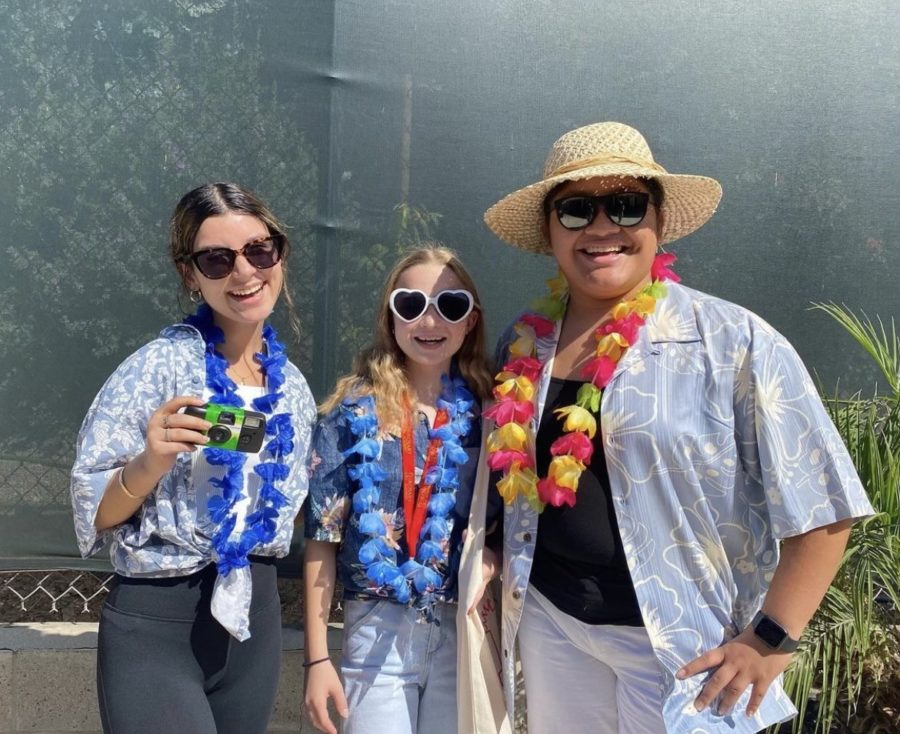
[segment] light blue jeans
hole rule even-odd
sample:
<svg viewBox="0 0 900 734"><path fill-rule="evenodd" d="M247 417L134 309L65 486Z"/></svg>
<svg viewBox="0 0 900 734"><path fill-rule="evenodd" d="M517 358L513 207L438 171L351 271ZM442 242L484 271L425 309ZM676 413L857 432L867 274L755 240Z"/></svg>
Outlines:
<svg viewBox="0 0 900 734"><path fill-rule="evenodd" d="M346 734L457 734L456 666L457 661L456 604L439 603L435 610L435 623L424 622L416 610L388 600L370 601L349 600L345 604L343 649L341 671L350 713L342 728Z"/></svg>

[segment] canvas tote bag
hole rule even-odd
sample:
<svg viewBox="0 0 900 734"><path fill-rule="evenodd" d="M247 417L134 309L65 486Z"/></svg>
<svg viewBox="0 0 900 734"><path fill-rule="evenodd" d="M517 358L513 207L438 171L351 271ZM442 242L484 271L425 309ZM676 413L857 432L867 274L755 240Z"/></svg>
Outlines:
<svg viewBox="0 0 900 734"><path fill-rule="evenodd" d="M496 582L490 584L472 614L466 614L483 579L481 559L485 536L485 515L490 471L484 459L487 455L486 438L489 431L483 430L481 458L477 471L466 540L462 551L459 572L459 605L457 614L458 644L457 656L458 660L457 677L459 734L512 734L512 727L506 710L502 680L502 671L499 596Z"/></svg>

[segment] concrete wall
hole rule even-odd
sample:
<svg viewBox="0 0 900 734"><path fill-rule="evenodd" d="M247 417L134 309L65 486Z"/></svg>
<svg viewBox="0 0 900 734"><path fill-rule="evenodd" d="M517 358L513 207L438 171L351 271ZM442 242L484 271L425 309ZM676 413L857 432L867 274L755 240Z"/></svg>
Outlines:
<svg viewBox="0 0 900 734"><path fill-rule="evenodd" d="M0 734L27 732L31 734L60 734L72 732L100 734L101 730L96 698L95 673L97 625L90 623L33 623L0 625ZM285 628L281 680L275 710L268 732L314 732L312 725L302 726L301 709L303 690L303 635L298 629ZM329 629L329 648L335 658L340 650L340 628Z"/></svg>

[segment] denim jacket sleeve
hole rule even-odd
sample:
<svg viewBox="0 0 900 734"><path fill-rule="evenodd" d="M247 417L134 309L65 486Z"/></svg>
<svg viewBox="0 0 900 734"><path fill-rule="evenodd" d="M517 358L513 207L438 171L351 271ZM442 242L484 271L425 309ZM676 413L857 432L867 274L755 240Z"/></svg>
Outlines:
<svg viewBox="0 0 900 734"><path fill-rule="evenodd" d="M342 415L342 408L339 406L318 421L313 432L309 463L309 497L305 515L305 536L312 540L339 543L343 540L350 509L352 488L347 473L347 466L342 451L351 445L349 428Z"/></svg>
<svg viewBox="0 0 900 734"><path fill-rule="evenodd" d="M501 553L503 539L504 505L502 498L497 488L498 481L502 479L503 473L499 471L492 471L489 476L488 485L488 495L486 505L485 526L487 534L484 546ZM502 332L496 343L493 357L495 373L501 371L510 358L509 347L515 337L514 327L520 317L508 324ZM493 423L489 422L484 429L489 430L493 428ZM481 458L487 462L487 455Z"/></svg>

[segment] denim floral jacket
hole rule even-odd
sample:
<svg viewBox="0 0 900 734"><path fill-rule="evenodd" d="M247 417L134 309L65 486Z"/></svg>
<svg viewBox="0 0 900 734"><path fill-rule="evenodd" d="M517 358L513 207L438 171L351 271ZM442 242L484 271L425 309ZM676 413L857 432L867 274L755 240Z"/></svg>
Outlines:
<svg viewBox="0 0 900 734"><path fill-rule="evenodd" d="M387 592L367 580L365 567L359 562L359 550L368 537L361 534L359 528L359 515L351 510L351 497L358 488L347 472L350 460L345 460L342 454L357 441L350 431L348 418L359 406L352 402L347 405L339 406L321 418L314 429L309 468L310 481L308 503L305 509L305 534L308 539L341 544L338 553L338 578L344 589L345 598L387 597ZM470 458L458 467L459 479L455 508L448 517L450 524L450 564L442 592L437 595L448 601L456 600L457 576L462 543L462 534L467 524L481 444L481 422L476 405L470 431L460 442ZM402 493L402 469L401 442L398 436L387 435L382 441L380 464L388 476L380 485L382 506L389 515L393 526L393 534L401 549L398 553L398 566L407 559ZM417 483L420 479L429 442L427 419L420 413L414 427Z"/></svg>
<svg viewBox="0 0 900 734"><path fill-rule="evenodd" d="M88 411L79 434L70 487L76 534L82 556L89 557L108 545L113 568L123 576L186 576L211 562L211 532L214 527L191 481L192 455L179 453L175 467L162 477L155 492L148 497L132 518L113 528L99 533L93 523L104 491L113 473L144 449L148 419L163 403L181 394L202 397L206 379L203 338L191 325L179 324L164 328L160 336L127 358L107 380ZM307 492L306 462L316 405L302 373L290 362L285 363L282 407L291 412L295 432L294 449L288 458L289 475L280 487L290 500L278 513L276 537L264 547L256 547L253 554L283 556L288 552L296 516Z"/></svg>
<svg viewBox="0 0 900 734"><path fill-rule="evenodd" d="M778 680L773 683L754 717L745 716L749 688L729 715L719 716L714 705L698 713L692 706L705 681L703 674L679 681L674 674L683 665L741 632L760 608L779 558L779 541L848 518L860 518L873 512L850 458L800 358L787 341L760 318L738 306L677 284L668 284L668 293L639 333L638 341L625 353L603 395L600 422L612 496L627 561L648 635L659 663L663 716L669 734L750 734L792 716L796 712ZM505 507L502 615L504 681L509 711L513 710L515 683L514 646L528 587L538 528L538 515L522 497ZM558 339L557 332L537 341L538 358L545 364L536 390L534 426L539 425ZM504 360L512 334L509 329L499 343L499 356Z"/></svg>

